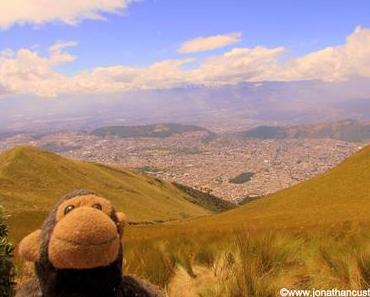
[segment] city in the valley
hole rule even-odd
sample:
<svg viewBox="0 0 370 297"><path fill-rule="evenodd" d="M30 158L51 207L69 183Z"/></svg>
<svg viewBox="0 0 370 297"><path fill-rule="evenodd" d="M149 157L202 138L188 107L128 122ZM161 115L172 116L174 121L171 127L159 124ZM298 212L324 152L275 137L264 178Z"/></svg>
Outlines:
<svg viewBox="0 0 370 297"><path fill-rule="evenodd" d="M119 137L112 135L97 135L93 133L74 131L47 133L38 135L23 133L2 137L0 143L0 151L22 144L33 145L73 158L133 169L142 173L153 175L161 179L186 185L236 203L273 193L320 174L335 166L361 148L362 144L326 138L278 139L267 139L245 138L230 134L217 135L205 130L183 132L163 137Z"/></svg>

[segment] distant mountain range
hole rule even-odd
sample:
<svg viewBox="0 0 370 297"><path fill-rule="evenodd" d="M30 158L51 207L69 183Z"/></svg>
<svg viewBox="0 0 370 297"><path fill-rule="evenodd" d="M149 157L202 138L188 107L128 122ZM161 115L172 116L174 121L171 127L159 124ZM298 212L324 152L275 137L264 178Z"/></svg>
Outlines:
<svg viewBox="0 0 370 297"><path fill-rule="evenodd" d="M360 142L370 140L370 122L360 121L352 119L348 119L339 121L306 125L284 126L258 126L254 128L233 134L238 137L247 138L270 139L323 138L328 138L352 142ZM148 137L163 138L178 134L190 132L205 132L206 138L210 140L216 138L217 134L205 128L194 125L188 125L173 123L167 123L163 124L158 124L131 126L111 126L99 128L90 132L97 136L114 136L122 138L130 137L134 138L141 137ZM50 150L58 151L51 147ZM47 150L49 147L45 147Z"/></svg>
<svg viewBox="0 0 370 297"><path fill-rule="evenodd" d="M237 131L258 125L278 125L283 126L328 121L335 121L347 118L355 118L370 119L370 83L368 79L354 81L338 82L304 81L284 82L241 83L236 85L212 87L200 86L189 86L164 90L149 90L137 92L116 93L108 98L100 95L76 96L72 95L50 100L25 96L8 100L0 100L0 126L2 131L17 130L36 131L53 131L63 129L77 130L82 129L91 130L105 126L125 126L172 122L197 125L209 128L213 131Z"/></svg>
<svg viewBox="0 0 370 297"><path fill-rule="evenodd" d="M122 138L134 137L150 137L163 138L171 136L176 134L180 134L188 132L197 132L201 131L206 133L208 137L209 136L214 136L214 133L202 127L197 126L193 125L186 125L174 123L165 123L161 124L157 124L134 126L111 126L99 128L93 131L92 130L92 134L99 136L114 136Z"/></svg>
<svg viewBox="0 0 370 297"><path fill-rule="evenodd" d="M300 138L329 138L352 142L361 142L370 140L370 123L362 122L354 120L344 120L339 122L305 125L301 125L285 127L279 126L260 126L237 134L238 136L247 138L270 139Z"/></svg>

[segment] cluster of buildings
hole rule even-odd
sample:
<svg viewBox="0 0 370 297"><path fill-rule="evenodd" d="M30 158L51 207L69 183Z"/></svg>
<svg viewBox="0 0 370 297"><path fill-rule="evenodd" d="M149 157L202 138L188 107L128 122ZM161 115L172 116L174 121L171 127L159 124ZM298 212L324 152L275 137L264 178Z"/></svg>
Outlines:
<svg viewBox="0 0 370 297"><path fill-rule="evenodd" d="M234 202L238 202L248 197L252 198L269 194L285 188L324 172L333 167L359 149L359 144L346 142L330 139L286 139L268 140L246 139L235 136L221 135L211 139L202 131L186 133L165 138L134 138L100 137L81 132L62 132L43 135L35 137L30 135L18 135L0 140L0 151L21 144L29 144L53 150L61 154L72 158L102 163L119 167L129 168L153 175L164 180L178 182ZM234 183L229 180L245 172L255 173L251 179L243 183Z"/></svg>

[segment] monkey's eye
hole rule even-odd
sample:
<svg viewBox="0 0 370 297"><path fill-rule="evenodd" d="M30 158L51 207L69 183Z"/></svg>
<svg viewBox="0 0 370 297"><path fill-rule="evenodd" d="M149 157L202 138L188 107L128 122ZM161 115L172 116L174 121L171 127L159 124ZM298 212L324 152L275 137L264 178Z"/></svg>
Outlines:
<svg viewBox="0 0 370 297"><path fill-rule="evenodd" d="M102 210L102 205L98 203L94 204L93 203L92 207L98 209L98 210Z"/></svg>
<svg viewBox="0 0 370 297"><path fill-rule="evenodd" d="M76 207L74 205L71 205L67 206L64 210L64 215L66 215L74 209Z"/></svg>

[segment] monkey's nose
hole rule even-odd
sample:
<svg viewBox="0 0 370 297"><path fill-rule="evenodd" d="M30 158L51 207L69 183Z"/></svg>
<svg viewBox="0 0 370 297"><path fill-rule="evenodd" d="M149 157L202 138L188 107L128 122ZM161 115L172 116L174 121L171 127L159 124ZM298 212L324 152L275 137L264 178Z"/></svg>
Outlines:
<svg viewBox="0 0 370 297"><path fill-rule="evenodd" d="M111 218L101 211L95 208L87 207L78 207L72 211L56 224L53 234L56 238L80 245L85 245L87 246L104 244L114 240L119 236L117 230L116 226Z"/></svg>
<svg viewBox="0 0 370 297"><path fill-rule="evenodd" d="M111 218L99 209L90 207L77 207L70 212L56 224L49 242L49 260L56 268L63 269L87 269L106 266L114 262L117 258L119 254L120 242L120 238L116 226Z"/></svg>

